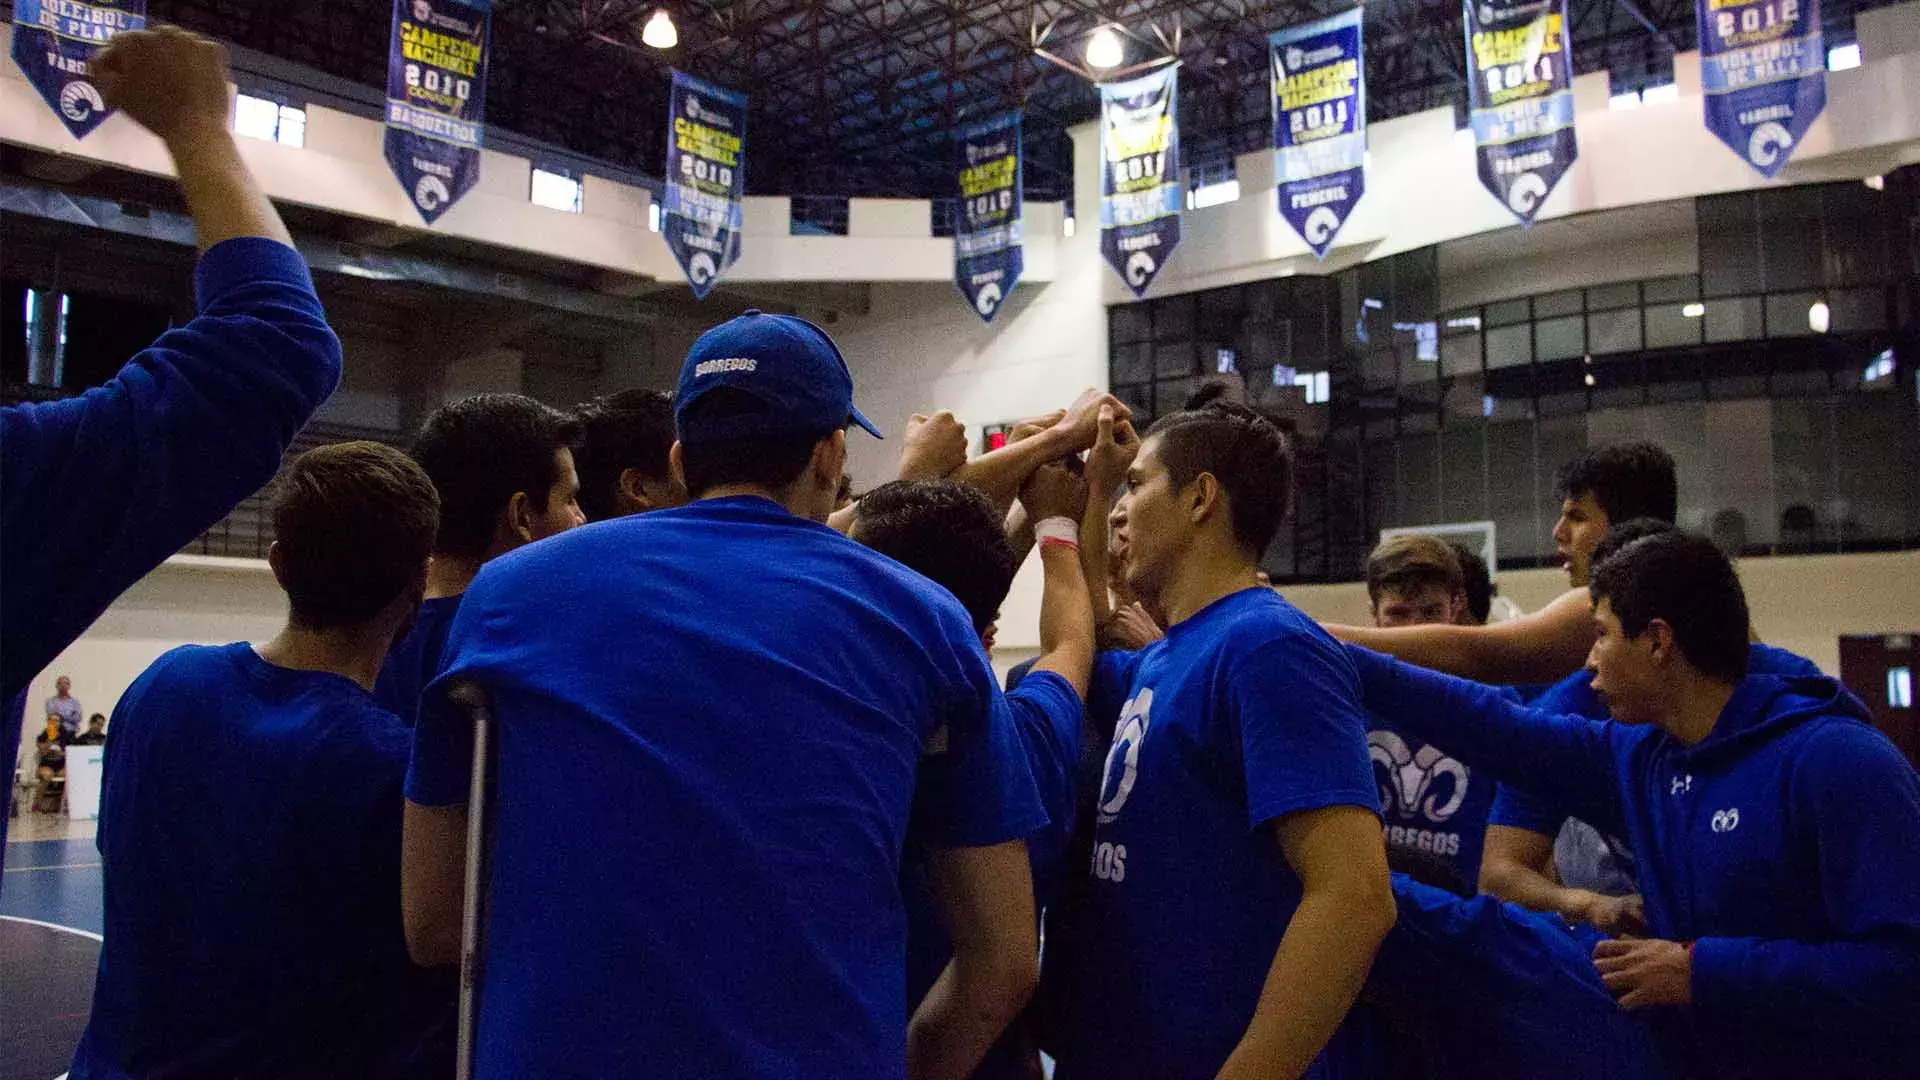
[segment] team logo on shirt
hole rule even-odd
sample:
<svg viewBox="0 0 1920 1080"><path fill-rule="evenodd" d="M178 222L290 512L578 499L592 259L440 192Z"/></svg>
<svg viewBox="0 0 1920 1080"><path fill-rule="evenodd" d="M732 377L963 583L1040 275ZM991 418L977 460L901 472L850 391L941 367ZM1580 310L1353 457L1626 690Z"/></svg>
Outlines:
<svg viewBox="0 0 1920 1080"><path fill-rule="evenodd" d="M1147 730L1152 696L1152 688L1144 688L1124 706L1117 725L1114 740L1105 764L1098 808L1098 822L1105 823L1113 821L1124 807L1136 782L1140 747Z"/></svg>
<svg viewBox="0 0 1920 1080"><path fill-rule="evenodd" d="M1738 827L1740 819L1739 810L1735 807L1714 812L1710 821L1710 828L1715 833L1722 834L1731 832Z"/></svg>
<svg viewBox="0 0 1920 1080"><path fill-rule="evenodd" d="M1689 774L1682 776L1675 776L1670 779L1670 795L1675 796L1690 793L1693 777Z"/></svg>
<svg viewBox="0 0 1920 1080"><path fill-rule="evenodd" d="M1457 813L1467 796L1470 773L1468 767L1431 745L1424 746L1416 753L1401 736L1391 731L1379 730L1368 734L1369 754L1375 766L1382 808L1407 819L1418 815L1435 824L1445 822Z"/></svg>

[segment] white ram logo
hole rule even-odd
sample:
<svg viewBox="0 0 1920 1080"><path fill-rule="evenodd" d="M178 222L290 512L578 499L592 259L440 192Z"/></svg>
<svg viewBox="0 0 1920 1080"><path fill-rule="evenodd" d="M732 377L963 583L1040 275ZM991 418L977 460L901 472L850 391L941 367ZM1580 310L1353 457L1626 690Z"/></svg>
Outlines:
<svg viewBox="0 0 1920 1080"><path fill-rule="evenodd" d="M1383 809L1391 808L1405 818L1420 813L1433 823L1445 822L1459 810L1467 794L1470 773L1468 767L1431 745L1425 745L1416 754L1402 737L1390 731L1369 732L1368 739L1370 757L1375 765ZM1443 801L1435 783L1442 777L1451 777L1452 784Z"/></svg>

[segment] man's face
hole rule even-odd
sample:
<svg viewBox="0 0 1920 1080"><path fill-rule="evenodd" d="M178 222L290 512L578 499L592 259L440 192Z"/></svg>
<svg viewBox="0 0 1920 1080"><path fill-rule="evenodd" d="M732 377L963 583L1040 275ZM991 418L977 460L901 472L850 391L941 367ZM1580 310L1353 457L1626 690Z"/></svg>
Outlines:
<svg viewBox="0 0 1920 1080"><path fill-rule="evenodd" d="M555 451L556 479L547 492L545 507L534 506L532 516L532 539L537 540L583 525L586 521L577 501L580 485L570 450L563 448Z"/></svg>
<svg viewBox="0 0 1920 1080"><path fill-rule="evenodd" d="M70 680L63 676L56 679L56 691L58 696L67 696L70 691Z"/></svg>
<svg viewBox="0 0 1920 1080"><path fill-rule="evenodd" d="M1653 723L1661 714L1660 704L1667 673L1655 656L1655 636L1651 626L1637 638L1628 638L1608 599L1595 604L1593 618L1599 635L1591 648L1586 667L1594 676L1592 687L1605 701L1614 720L1630 724Z"/></svg>
<svg viewBox="0 0 1920 1080"><path fill-rule="evenodd" d="M1605 535L1609 526L1608 516L1589 491L1563 500L1560 517L1553 532L1556 551L1574 586L1580 587L1589 584L1592 557Z"/></svg>
<svg viewBox="0 0 1920 1080"><path fill-rule="evenodd" d="M1429 583L1408 588L1382 588L1374 605L1373 612L1376 626L1386 628L1448 623L1454 620L1455 593L1442 584Z"/></svg>
<svg viewBox="0 0 1920 1080"><path fill-rule="evenodd" d="M1147 441L1127 474L1126 483L1109 519L1114 528L1114 551L1124 553L1120 558L1122 578L1130 589L1144 597L1156 597L1175 569L1179 546L1191 526L1160 455L1161 441L1156 437Z"/></svg>

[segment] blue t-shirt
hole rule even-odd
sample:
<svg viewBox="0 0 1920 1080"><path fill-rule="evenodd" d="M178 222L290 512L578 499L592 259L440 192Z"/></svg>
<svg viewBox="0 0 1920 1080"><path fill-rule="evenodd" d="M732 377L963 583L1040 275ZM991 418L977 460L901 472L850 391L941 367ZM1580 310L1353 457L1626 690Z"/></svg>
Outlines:
<svg viewBox="0 0 1920 1080"><path fill-rule="evenodd" d="M1476 775L1471 765L1453 757L1440 748L1411 736L1404 729L1377 715L1370 715L1367 739L1382 810L1385 837L1390 854L1399 851L1435 865L1414 876L1467 896L1475 891L1488 818L1496 787L1490 775ZM1435 875L1450 878L1444 882L1432 880ZM1413 874L1414 866L1402 868Z"/></svg>
<svg viewBox="0 0 1920 1080"><path fill-rule="evenodd" d="M1501 783L1497 790L1489 817L1490 823L1555 837L1555 866L1564 884L1612 896L1635 892L1637 875L1634 855L1626 839L1602 832L1572 816L1562 799ZM1530 705L1537 711L1602 720L1611 718L1605 702L1592 688L1593 674L1583 670L1556 684ZM1777 647L1756 643L1749 647L1749 673L1755 675L1820 676L1820 669L1810 660Z"/></svg>
<svg viewBox="0 0 1920 1080"><path fill-rule="evenodd" d="M1075 770L1078 760L1083 711L1081 699L1064 677L1052 671L1031 672L1029 663L1015 688L1005 694L1048 818L1048 825L1026 837L1037 909L1044 909L1054 895L1062 873L1061 861L1074 818ZM910 852L902 882L909 922L907 974L909 1011L917 1007L952 957L951 943L945 931L925 862L919 852ZM993 1047L974 1074L977 1080L993 1077L1024 1077L1024 1043L1011 1032ZM909 849L918 845L909 837Z"/></svg>
<svg viewBox="0 0 1920 1080"><path fill-rule="evenodd" d="M74 1059L71 1076L436 1076L451 1070L455 974L416 969L407 958L400 909L401 780L406 765L407 731L365 691L342 676L270 666L247 643L171 650L134 682L114 712L97 842L105 865L105 933L89 1022Z"/></svg>
<svg viewBox="0 0 1920 1080"><path fill-rule="evenodd" d="M1284 815L1341 804L1379 809L1365 742L1365 718L1354 664L1325 632L1269 589L1239 591L1210 605L1126 662L1097 664L1097 674L1132 673L1099 791L1088 881L1072 912L1082 923L1074 981L1100 991L1069 1006L1070 1015L1052 1018L1063 1078L1213 1077L1244 1034L1302 888L1268 825Z"/></svg>
<svg viewBox="0 0 1920 1080"><path fill-rule="evenodd" d="M396 714L407 727L415 726L422 692L438 673L447 638L462 597L456 596L424 599L413 624L406 635L392 646L377 679L374 694L380 704Z"/></svg>
<svg viewBox="0 0 1920 1080"><path fill-rule="evenodd" d="M489 694L499 731L488 955L478 1026L477 1073L483 1078L557 1074L764 1077L901 1076L907 1023L901 857L910 817L929 846L982 846L1025 837L1046 823L1012 716L968 617L948 592L881 555L765 499L740 496L588 525L492 560L465 595L448 641L443 673L424 696L408 784L409 799L432 806L466 801L470 727L442 698L451 682L475 681Z"/></svg>

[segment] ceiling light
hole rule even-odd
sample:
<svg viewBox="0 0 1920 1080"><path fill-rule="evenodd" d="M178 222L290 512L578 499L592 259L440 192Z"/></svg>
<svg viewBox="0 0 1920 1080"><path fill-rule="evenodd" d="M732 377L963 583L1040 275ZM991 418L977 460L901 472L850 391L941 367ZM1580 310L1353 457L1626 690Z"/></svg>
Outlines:
<svg viewBox="0 0 1920 1080"><path fill-rule="evenodd" d="M1866 187L1875 191L1883 191L1885 188L1885 179L1884 175L1875 174L1864 178L1863 182Z"/></svg>
<svg viewBox="0 0 1920 1080"><path fill-rule="evenodd" d="M1828 331L1830 324L1830 307L1825 301L1816 301L1808 308L1808 328L1815 333L1823 334Z"/></svg>
<svg viewBox="0 0 1920 1080"><path fill-rule="evenodd" d="M1089 66L1096 69L1109 69L1119 66L1125 58L1124 45L1118 33L1110 26L1101 26L1090 36L1085 46L1084 57Z"/></svg>
<svg viewBox="0 0 1920 1080"><path fill-rule="evenodd" d="M656 9L649 18L643 29L642 40L645 45L657 49L665 50L675 47L678 41L677 31L670 17L665 9Z"/></svg>
<svg viewBox="0 0 1920 1080"><path fill-rule="evenodd" d="M1701 303L1688 303L1683 306L1681 310L1682 317L1691 318L1700 318L1704 316L1705 312L1705 306Z"/></svg>

